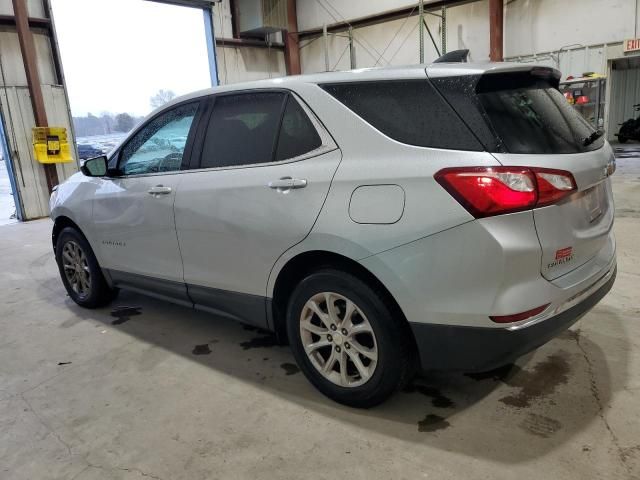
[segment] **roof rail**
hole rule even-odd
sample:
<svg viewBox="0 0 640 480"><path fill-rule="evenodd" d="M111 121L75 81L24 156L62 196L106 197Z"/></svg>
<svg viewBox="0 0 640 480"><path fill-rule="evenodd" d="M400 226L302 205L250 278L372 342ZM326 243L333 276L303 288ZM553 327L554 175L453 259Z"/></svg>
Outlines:
<svg viewBox="0 0 640 480"><path fill-rule="evenodd" d="M438 58L432 63L466 63L468 58L469 50L467 49L460 49L462 50L457 50L446 53Z"/></svg>

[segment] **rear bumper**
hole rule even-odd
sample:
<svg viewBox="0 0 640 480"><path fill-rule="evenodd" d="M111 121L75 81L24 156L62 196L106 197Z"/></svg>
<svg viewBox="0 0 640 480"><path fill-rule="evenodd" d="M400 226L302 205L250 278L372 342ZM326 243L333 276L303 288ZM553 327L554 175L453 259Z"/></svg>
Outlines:
<svg viewBox="0 0 640 480"><path fill-rule="evenodd" d="M422 369L426 371L432 370L487 371L509 363L547 342L572 325L590 310L609 292L615 281L617 270L615 266L608 276L608 280L576 304L558 314L543 321L516 330L504 328L490 328L432 324L410 322L418 348Z"/></svg>

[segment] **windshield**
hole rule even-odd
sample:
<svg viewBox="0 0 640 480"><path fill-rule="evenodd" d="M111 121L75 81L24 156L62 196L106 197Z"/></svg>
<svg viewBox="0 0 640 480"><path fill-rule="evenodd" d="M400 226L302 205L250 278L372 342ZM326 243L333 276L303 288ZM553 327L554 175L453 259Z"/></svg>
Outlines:
<svg viewBox="0 0 640 480"><path fill-rule="evenodd" d="M478 97L491 125L502 141L505 148L509 153L528 154L564 154L577 153L599 149L603 144L604 140L575 109L570 106L564 97L557 89L548 86L544 88L512 88L478 93Z"/></svg>

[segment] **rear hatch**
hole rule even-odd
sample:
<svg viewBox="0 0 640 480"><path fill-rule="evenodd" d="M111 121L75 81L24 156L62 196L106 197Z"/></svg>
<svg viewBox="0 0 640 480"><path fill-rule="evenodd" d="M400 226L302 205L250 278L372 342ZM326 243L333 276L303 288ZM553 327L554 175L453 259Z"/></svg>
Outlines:
<svg viewBox="0 0 640 480"><path fill-rule="evenodd" d="M614 218L612 191L609 177L615 169L613 153L600 132L596 132L566 100L557 89L559 74L556 70L540 67L506 66L495 68L488 72L459 76L438 76L427 70L432 82L441 92L485 146L502 165L552 169L570 173L575 181L573 192L556 203L533 210L534 221L542 251L541 274L549 280L555 279L585 264L605 250Z"/></svg>

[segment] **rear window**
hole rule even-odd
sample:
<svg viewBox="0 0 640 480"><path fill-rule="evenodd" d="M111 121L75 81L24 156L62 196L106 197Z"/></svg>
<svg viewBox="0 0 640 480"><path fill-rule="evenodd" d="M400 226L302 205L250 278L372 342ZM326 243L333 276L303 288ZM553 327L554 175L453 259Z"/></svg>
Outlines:
<svg viewBox="0 0 640 480"><path fill-rule="evenodd" d="M222 95L215 99L213 109L206 132L201 157L201 168L237 166L266 163L273 161L273 153L286 94L279 92L257 92Z"/></svg>
<svg viewBox="0 0 640 480"><path fill-rule="evenodd" d="M434 79L434 83L479 138L488 151L521 154L568 154L585 152L600 148L604 142L603 136L596 133L589 123L571 106L557 89L557 84L551 79L540 78L528 72L490 74L482 76L462 76L455 80L451 78Z"/></svg>
<svg viewBox="0 0 640 480"><path fill-rule="evenodd" d="M424 147L478 151L483 150L482 146L453 110L429 82L424 80L385 81L330 84L320 86L363 119L384 134L402 143Z"/></svg>
<svg viewBox="0 0 640 480"><path fill-rule="evenodd" d="M508 152L522 154L562 154L577 153L593 150L601 147L604 141L603 137L590 139L594 130L578 112L570 106L562 94L556 88L517 88L477 94L491 124Z"/></svg>

